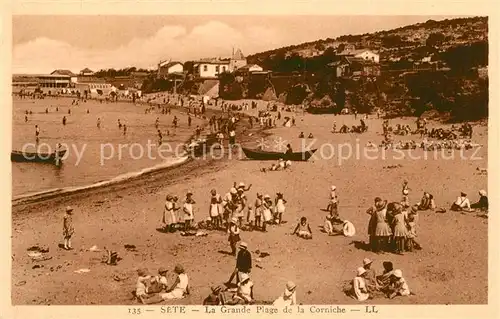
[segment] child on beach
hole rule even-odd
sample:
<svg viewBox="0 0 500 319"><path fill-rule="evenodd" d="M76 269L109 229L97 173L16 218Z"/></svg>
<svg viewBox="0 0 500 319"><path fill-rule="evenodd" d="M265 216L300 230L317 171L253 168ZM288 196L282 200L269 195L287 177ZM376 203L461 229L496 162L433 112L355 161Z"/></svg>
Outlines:
<svg viewBox="0 0 500 319"><path fill-rule="evenodd" d="M300 221L297 225L292 235L297 235L302 238L305 239L312 239L312 231L306 217L302 217Z"/></svg>
<svg viewBox="0 0 500 319"><path fill-rule="evenodd" d="M261 228L261 220L263 205L262 194L258 193L257 192L257 197L255 201L255 228Z"/></svg>
<svg viewBox="0 0 500 319"><path fill-rule="evenodd" d="M273 204L270 196L266 194L264 197L263 208L262 212L263 218L263 222L262 231L266 232L267 224L271 223L273 218L272 213L272 206Z"/></svg>
<svg viewBox="0 0 500 319"><path fill-rule="evenodd" d="M63 228L64 244L64 248L65 250L69 250L73 249L71 245L71 238L74 233L74 229L72 219L72 213L73 209L69 206L66 208L66 212L63 219Z"/></svg>
<svg viewBox="0 0 500 319"><path fill-rule="evenodd" d="M278 225L282 223L282 219L283 215L284 214L286 209L285 206L286 201L283 197L283 194L278 192L275 201L275 213L276 211L275 221Z"/></svg>
<svg viewBox="0 0 500 319"><path fill-rule="evenodd" d="M148 273L147 269L140 269L137 271L138 275L138 276L136 284L136 289L135 294L137 298L141 303L146 304L146 299L147 301L148 297L147 291L151 280L151 276Z"/></svg>
<svg viewBox="0 0 500 319"><path fill-rule="evenodd" d="M250 225L252 225L254 220L254 216L255 216L253 208L251 204L248 204L247 209L247 215L246 220L247 218L247 223Z"/></svg>
<svg viewBox="0 0 500 319"><path fill-rule="evenodd" d="M186 199L184 205L183 204L184 218L185 225L184 227L186 231L190 229L191 225L194 220L194 206L195 202L192 198L192 194L194 194L190 191L188 191L186 195Z"/></svg>

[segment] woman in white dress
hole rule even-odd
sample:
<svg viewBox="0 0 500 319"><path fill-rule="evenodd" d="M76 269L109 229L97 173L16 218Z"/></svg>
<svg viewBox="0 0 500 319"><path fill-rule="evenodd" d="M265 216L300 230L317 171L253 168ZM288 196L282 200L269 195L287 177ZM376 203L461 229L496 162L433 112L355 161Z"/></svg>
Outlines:
<svg viewBox="0 0 500 319"><path fill-rule="evenodd" d="M187 193L185 202L183 206L184 217L185 225L185 230L189 230L191 228L191 224L194 220L194 206L195 202L192 198L192 194L194 194L190 191L187 192Z"/></svg>
<svg viewBox="0 0 500 319"><path fill-rule="evenodd" d="M297 304L296 297L296 284L291 281L289 281L286 285L285 289L281 296L276 299L273 303L274 308L275 307L279 307L292 306Z"/></svg>
<svg viewBox="0 0 500 319"><path fill-rule="evenodd" d="M272 203L271 199L269 195L265 195L264 197L262 213L263 217L263 222L262 231L266 232L267 230L266 231L267 224L271 222L272 220L272 210L271 212L272 207Z"/></svg>
<svg viewBox="0 0 500 319"><path fill-rule="evenodd" d="M276 217L275 220L277 224L281 224L283 215L284 214L286 209L285 206L286 201L283 197L283 194L281 193L277 193L277 196L275 202Z"/></svg>
<svg viewBox="0 0 500 319"><path fill-rule="evenodd" d="M166 196L166 201L164 206L163 219L162 221L164 225L164 230L172 233L174 225L177 223L177 217L174 208L173 198L170 194Z"/></svg>
<svg viewBox="0 0 500 319"><path fill-rule="evenodd" d="M175 265L174 272L178 275L175 281L169 289L164 293L160 294L160 296L163 300L176 299L181 299L190 294L189 289L189 282L188 277L184 269L181 265Z"/></svg>

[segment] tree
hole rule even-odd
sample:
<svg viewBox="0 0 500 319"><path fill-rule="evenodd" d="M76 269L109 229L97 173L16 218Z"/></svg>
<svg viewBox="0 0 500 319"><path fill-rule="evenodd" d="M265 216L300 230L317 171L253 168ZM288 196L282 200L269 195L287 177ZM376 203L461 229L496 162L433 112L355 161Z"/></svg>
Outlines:
<svg viewBox="0 0 500 319"><path fill-rule="evenodd" d="M441 45L445 40L445 35L441 33L431 33L426 40L426 45L430 47L435 47Z"/></svg>

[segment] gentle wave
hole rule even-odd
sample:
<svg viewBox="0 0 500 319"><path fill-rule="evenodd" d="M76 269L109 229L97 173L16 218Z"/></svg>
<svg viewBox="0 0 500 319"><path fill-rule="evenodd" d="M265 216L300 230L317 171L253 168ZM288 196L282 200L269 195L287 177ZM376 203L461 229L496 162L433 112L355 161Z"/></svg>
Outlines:
<svg viewBox="0 0 500 319"><path fill-rule="evenodd" d="M92 189L107 186L136 178L146 174L180 165L185 163L192 157L188 156L173 158L170 160L138 171L121 174L111 179L83 186L73 186L53 189L20 195L13 197L12 202L13 205L18 204L22 202L36 200L41 200L48 197L52 197L58 195L68 194L80 191Z"/></svg>

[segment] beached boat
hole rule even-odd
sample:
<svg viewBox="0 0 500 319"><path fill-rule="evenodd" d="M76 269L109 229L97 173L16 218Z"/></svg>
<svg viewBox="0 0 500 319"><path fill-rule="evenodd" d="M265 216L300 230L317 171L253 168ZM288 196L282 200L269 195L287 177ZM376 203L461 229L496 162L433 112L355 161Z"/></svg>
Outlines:
<svg viewBox="0 0 500 319"><path fill-rule="evenodd" d="M65 149L59 151L51 153L24 152L20 151L11 151L11 162L28 162L51 163L56 163L56 159L62 159L65 154L67 150Z"/></svg>
<svg viewBox="0 0 500 319"><path fill-rule="evenodd" d="M286 155L282 152L274 152L259 150L254 150L246 148L242 148L243 151L247 158L257 160L279 160L281 157L285 160L298 161L307 161L314 153L318 149L313 149L308 151L300 152L294 152L290 154Z"/></svg>
<svg viewBox="0 0 500 319"><path fill-rule="evenodd" d="M332 107L310 107L306 109L307 112L313 114L331 114L340 113L338 110Z"/></svg>

